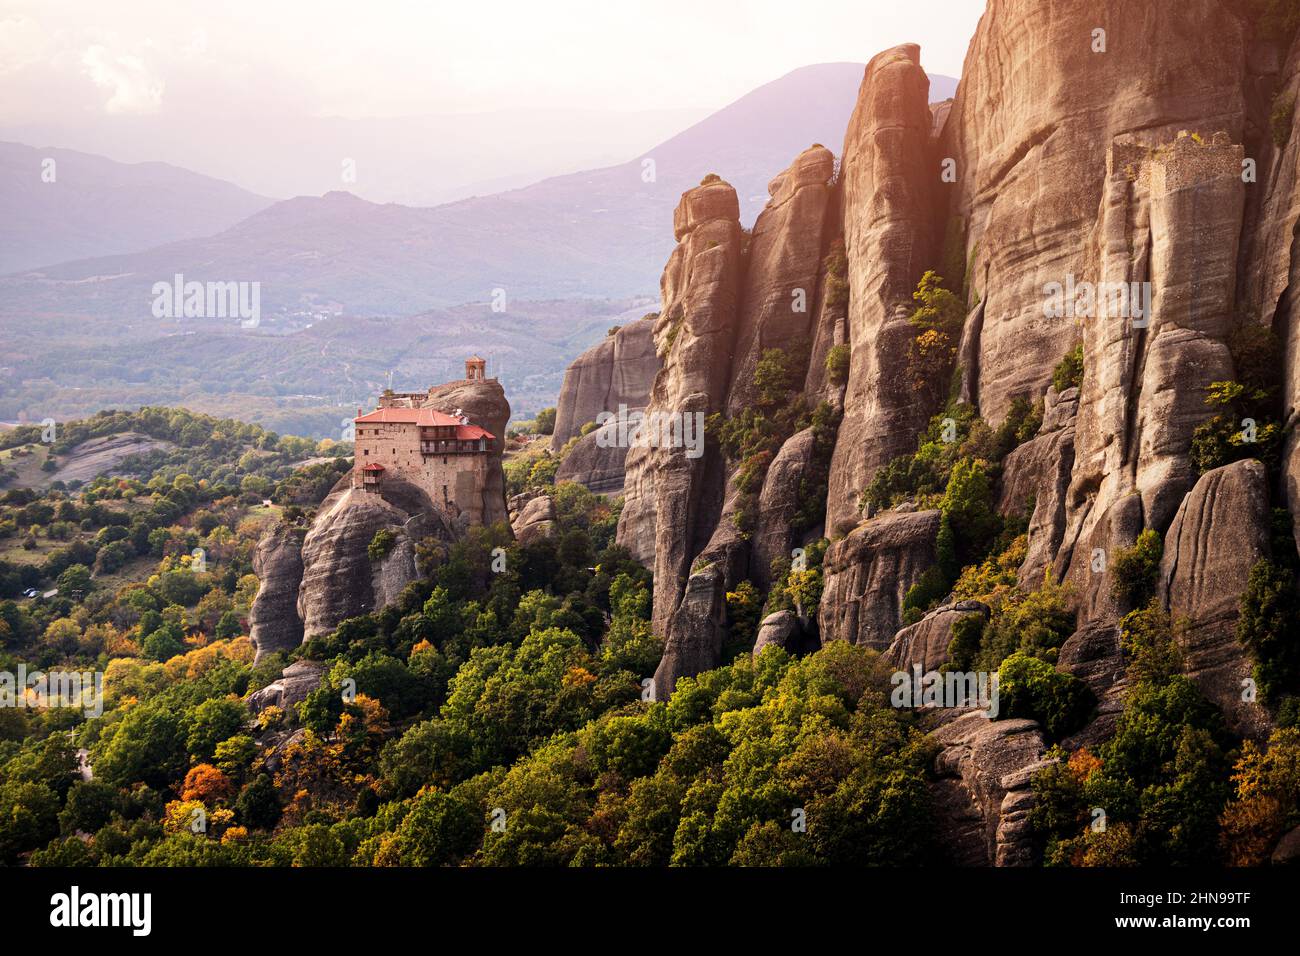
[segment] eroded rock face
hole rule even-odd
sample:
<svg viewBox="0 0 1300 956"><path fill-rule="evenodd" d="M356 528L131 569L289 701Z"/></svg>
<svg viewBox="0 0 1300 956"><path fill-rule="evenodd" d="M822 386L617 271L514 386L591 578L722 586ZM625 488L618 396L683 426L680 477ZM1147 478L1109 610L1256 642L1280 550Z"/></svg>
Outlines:
<svg viewBox="0 0 1300 956"><path fill-rule="evenodd" d="M655 325L656 350L663 364L655 379L646 415L654 419L691 417L692 424L725 407L727 374L734 343L742 267L738 202L733 187L719 180L685 192L673 216L677 243L662 277L663 307ZM653 562L655 584L653 618L655 630L671 645L668 625L682 603L692 564L717 527L725 486L721 454L714 441L707 441L700 457L688 457L688 448L643 443L630 449L626 461L625 501L616 539L642 560ZM709 658L692 650L672 658L690 662ZM706 619L708 615L693 614L690 619Z"/></svg>
<svg viewBox="0 0 1300 956"><path fill-rule="evenodd" d="M412 516L375 494L349 488L332 492L319 507L317 518L302 544L303 575L297 606L306 639L331 632L342 620L377 610L397 596L406 585L417 577L413 540L405 529ZM373 563L367 550L377 531L387 528L397 539L385 559Z"/></svg>
<svg viewBox="0 0 1300 956"><path fill-rule="evenodd" d="M630 410L641 410L646 406L659 364L654 338L654 316L649 316L625 325L581 354L566 370L556 407L556 421L551 444L552 450L557 452L588 423L597 421L601 412L617 413L622 404Z"/></svg>
<svg viewBox="0 0 1300 956"><path fill-rule="evenodd" d="M896 670L910 671L918 665L922 673L936 671L949 660L948 648L953 636L953 628L958 620L971 615L977 615L987 620L990 613L988 606L978 601L964 601L936 608L919 621L898 631L883 656L886 662Z"/></svg>
<svg viewBox="0 0 1300 956"><path fill-rule="evenodd" d="M928 104L929 81L919 64L919 47L909 44L880 53L869 62L845 139L842 163L844 199L844 237L849 277L848 336L851 353L843 416L831 465L826 527L839 532L859 521L858 498L877 470L897 455L913 450L929 414L904 371L915 330L908 319L915 305L911 295L924 271L935 264L934 206L939 182L929 144L931 117Z"/></svg>
<svg viewBox="0 0 1300 956"><path fill-rule="evenodd" d="M1028 590L1040 586L1063 541L1066 521L1066 503L1074 460L1074 424L1078 401L1078 388L1070 388L1059 394L1049 387L1044 403L1044 418L1037 435L1014 450L1004 459L999 493L998 511L1005 516L1028 514L1028 552L1019 572L1020 585Z"/></svg>
<svg viewBox="0 0 1300 956"><path fill-rule="evenodd" d="M821 641L844 640L879 649L888 647L900 626L902 602L907 591L936 560L935 543L940 523L940 513L936 510L906 513L886 512L857 527L848 537L831 543L823 560L824 588L819 615Z"/></svg>
<svg viewBox="0 0 1300 956"><path fill-rule="evenodd" d="M734 516L739 500L734 488L729 486L726 503L707 544L692 564L682 600L666 623L664 631L665 651L655 674L656 687L661 699L672 692L677 680L719 666L726 625L725 603L726 593L745 579L749 567L750 545L736 525Z"/></svg>
<svg viewBox="0 0 1300 956"><path fill-rule="evenodd" d="M1037 857L1027 817L1034 800L1030 784L1034 774L1044 766L1045 741L1036 722L1024 719L989 720L978 712L967 713L933 731L933 738L944 747L935 761L936 780L932 785L941 843L947 847L953 864L976 866L1033 866Z"/></svg>
<svg viewBox="0 0 1300 956"><path fill-rule="evenodd" d="M788 168L769 183L769 201L756 220L750 243L727 407L733 417L753 405L758 395L753 375L764 351L775 348L807 361L812 318L814 313L831 190L828 185L834 169L834 155L823 146L813 146L801 153Z"/></svg>
<svg viewBox="0 0 1300 956"><path fill-rule="evenodd" d="M1103 621L1092 621L1066 640L1059 652L1057 670L1071 674L1084 682L1097 702L1096 714L1087 726L1061 743L1068 749L1073 750L1083 746L1094 747L1112 736L1117 721L1122 711L1129 686L1126 674L1126 662L1121 651L1120 632L1116 625Z"/></svg>
<svg viewBox="0 0 1300 956"><path fill-rule="evenodd" d="M1205 473L1183 502L1167 534L1160 574L1160 596L1173 616L1188 618L1188 630L1180 632L1185 671L1196 680L1204 693L1222 709L1231 726L1238 732L1262 740L1271 728L1265 707L1242 701L1242 681L1250 676L1252 663L1235 636L1240 601L1253 563L1269 555L1270 517L1265 469L1259 462L1248 459Z"/></svg>
<svg viewBox="0 0 1300 956"><path fill-rule="evenodd" d="M305 531L278 522L259 541L253 557L253 570L259 581L259 588L249 614L250 638L256 650L255 664L266 654L290 650L302 643L303 627L297 612L297 599L303 573L301 550Z"/></svg>
<svg viewBox="0 0 1300 956"><path fill-rule="evenodd" d="M1096 319L1083 322L1085 373L1076 421L1076 458L1068 498L1066 542L1088 542L1088 555L1073 547L1071 577L1096 547L1109 554L1131 542L1104 532L1107 525L1115 528L1116 507L1125 508L1125 523L1162 530L1195 480L1189 452L1194 429L1214 413L1203 401L1209 383L1235 377L1227 342L1232 329L1236 249L1242 218L1241 147L1229 143L1224 133L1202 143L1183 135L1157 151L1125 141L1110 149L1101 216L1097 229L1101 281L1113 286L1150 283L1149 321L1099 296ZM1136 508L1124 499L1137 496Z"/></svg>
<svg viewBox="0 0 1300 956"><path fill-rule="evenodd" d="M795 527L801 504L801 482L810 475L815 447L813 431L809 428L795 434L784 443L769 467L759 498L756 525L751 539L752 555L751 574L756 583L765 588L770 587L772 562L777 559L790 560L793 549L803 536Z"/></svg>
<svg viewBox="0 0 1300 956"><path fill-rule="evenodd" d="M968 50L962 78L945 130L941 153L956 160L957 177L951 213L966 230L965 251L973 286L967 293L979 296L986 306L980 344L979 408L986 419L1000 421L1014 397L1041 395L1055 366L1077 335L1075 322L1045 316L1042 309L1044 283L1102 278L1089 247L1107 179L1107 149L1122 136L1149 148L1171 142L1180 130L1225 131L1233 143L1241 143L1246 113L1247 55L1244 26L1227 3L1204 0L1172 5L1156 0L1141 0L1104 10L1087 3L1045 5L1033 0L991 0ZM1092 52L1096 28L1106 29L1106 52ZM1129 232L1134 256L1141 258L1146 248L1139 235ZM1181 241L1196 241L1194 226ZM1218 255L1206 245L1206 263Z"/></svg>
<svg viewBox="0 0 1300 956"><path fill-rule="evenodd" d="M322 681L325 669L322 664L312 661L303 660L295 662L284 669L280 678L250 695L247 699L247 705L254 714L270 706L275 706L285 710L300 702L319 687Z"/></svg>
<svg viewBox="0 0 1300 956"><path fill-rule="evenodd" d="M619 426L615 419L581 437L565 456L556 472L556 482L571 481L582 485L594 493L615 496L622 492L625 479L625 464L628 451L627 444L619 440Z"/></svg>
<svg viewBox="0 0 1300 956"><path fill-rule="evenodd" d="M525 502L516 513L512 513L511 526L516 538L521 545L552 534L555 526L556 514L553 499L547 495L538 495Z"/></svg>

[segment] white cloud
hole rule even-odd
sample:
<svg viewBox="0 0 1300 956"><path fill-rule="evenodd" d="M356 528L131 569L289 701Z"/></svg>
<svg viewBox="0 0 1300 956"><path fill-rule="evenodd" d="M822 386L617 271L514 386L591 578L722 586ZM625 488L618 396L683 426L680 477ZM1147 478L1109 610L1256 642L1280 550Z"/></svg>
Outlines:
<svg viewBox="0 0 1300 956"><path fill-rule="evenodd" d="M48 54L48 41L44 30L38 22L28 17L19 16L15 17L0 18L0 73L13 73L42 61Z"/></svg>
<svg viewBox="0 0 1300 956"><path fill-rule="evenodd" d="M86 49L82 59L83 70L99 88L112 91L104 106L105 112L112 114L141 114L157 112L161 105L165 83L152 72L138 56L127 54L113 54L101 45L92 45Z"/></svg>

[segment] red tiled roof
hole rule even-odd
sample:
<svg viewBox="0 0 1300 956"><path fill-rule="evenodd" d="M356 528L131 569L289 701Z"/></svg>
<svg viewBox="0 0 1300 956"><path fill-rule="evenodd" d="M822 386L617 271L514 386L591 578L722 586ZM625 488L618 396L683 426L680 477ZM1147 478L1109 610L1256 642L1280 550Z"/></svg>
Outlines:
<svg viewBox="0 0 1300 956"><path fill-rule="evenodd" d="M379 409L354 419L355 424L414 424L421 427L456 427L456 438L460 440L476 440L483 437L494 441L495 436L479 426L462 424L460 419L429 407L415 408L392 407Z"/></svg>
<svg viewBox="0 0 1300 956"><path fill-rule="evenodd" d="M426 427L442 426L446 427L459 425L460 421L456 418L431 408L413 408L392 407L378 409L364 416L357 417L354 421L359 424L368 423L386 423L416 424Z"/></svg>
<svg viewBox="0 0 1300 956"><path fill-rule="evenodd" d="M374 462L372 462L364 466L362 470L372 472L381 472L386 470L384 465Z"/></svg>

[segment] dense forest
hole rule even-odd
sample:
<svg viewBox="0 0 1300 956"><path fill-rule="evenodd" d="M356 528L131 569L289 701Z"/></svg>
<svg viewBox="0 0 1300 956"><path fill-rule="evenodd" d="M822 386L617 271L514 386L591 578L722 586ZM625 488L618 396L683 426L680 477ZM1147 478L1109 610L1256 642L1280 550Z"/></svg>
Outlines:
<svg viewBox="0 0 1300 956"><path fill-rule="evenodd" d="M555 533L520 546L503 526L475 529L459 542L421 552L422 575L390 606L254 665L247 616L257 588L251 552L272 522L303 523L348 466L347 447L280 437L253 426L154 407L69 424L55 454L91 437L129 429L176 442L174 450L130 461L122 473L74 488L10 489L0 496L0 671L88 671L103 674L103 716L71 708L0 708L0 862L7 865L779 865L944 863L932 822L933 714L892 705L890 671L877 652L840 641L801 657L775 646L750 654L759 620L779 607L815 608L821 593L820 542L803 568L784 566L767 596L748 586L728 594L725 666L680 681L669 700L656 700L650 679L663 649L650 628L651 574L612 542L621 503L554 480L549 452L507 463L512 487L547 491L557 504ZM1243 602L1242 633L1280 717L1267 749L1232 737L1216 709L1178 669L1177 622L1148 599L1156 536L1122 557L1132 611L1122 622L1130 688L1113 739L1073 750L1036 773L1033 824L1048 864L1261 863L1279 835L1300 821L1300 732L1291 698L1294 661L1276 647L1297 607L1287 574L1262 566ZM956 443L923 436L916 453L895 463L868 494L930 495L944 515L945 561L908 598L916 616L948 591L992 606L988 622L953 635L954 662L999 672L1003 719L1032 716L1058 741L1085 724L1095 704L1079 680L1051 666L1072 625L1060 587L1021 592L1014 576L1025 547L1023 528L995 516L989 498L999 462L1036 414L1027 405L996 431L966 414ZM248 698L297 660L323 666L322 684L293 707L250 708ZM10 448L39 437L22 432L5 436ZM1094 807L1105 806L1109 825L1096 827Z"/></svg>

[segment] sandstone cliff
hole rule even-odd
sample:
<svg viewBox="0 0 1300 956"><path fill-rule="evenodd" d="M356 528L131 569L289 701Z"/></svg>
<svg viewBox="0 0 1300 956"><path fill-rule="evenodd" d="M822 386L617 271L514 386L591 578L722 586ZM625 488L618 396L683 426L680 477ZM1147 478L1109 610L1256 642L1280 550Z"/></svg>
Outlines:
<svg viewBox="0 0 1300 956"><path fill-rule="evenodd" d="M630 410L645 409L659 364L654 338L654 315L625 325L581 354L566 370L556 406L556 418L551 447L556 453L587 424L595 421L602 412L617 413L622 404Z"/></svg>
<svg viewBox="0 0 1300 956"><path fill-rule="evenodd" d="M297 601L303 575L302 551L303 530L279 523L268 531L259 542L253 557L253 570L259 581L259 589L249 614L250 637L256 650L255 662L268 653L291 650L303 641L303 624L297 613Z"/></svg>
<svg viewBox="0 0 1300 956"><path fill-rule="evenodd" d="M905 372L908 350L915 333L907 319L913 308L912 294L923 272L935 263L935 205L939 179L930 146L931 119L927 99L929 81L920 66L920 47L905 44L877 55L868 64L857 104L846 133L842 163L845 253L848 261L848 336L851 352L843 417L831 465L825 527L837 532L849 529L860 517L858 497L876 471L896 455L914 449L916 436L933 410L926 409Z"/></svg>

